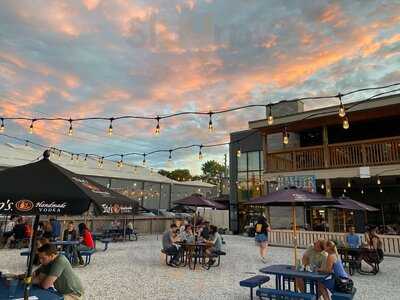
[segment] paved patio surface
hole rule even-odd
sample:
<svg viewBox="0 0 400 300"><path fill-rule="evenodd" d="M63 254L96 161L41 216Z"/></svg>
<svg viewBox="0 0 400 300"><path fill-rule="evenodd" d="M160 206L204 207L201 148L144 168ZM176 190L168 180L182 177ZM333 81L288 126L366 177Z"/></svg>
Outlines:
<svg viewBox="0 0 400 300"><path fill-rule="evenodd" d="M75 269L84 283L87 299L208 299L213 300L226 299L249 300L249 290L239 286L238 282L242 279L258 274L258 270L265 265L258 259L257 252L253 239L239 236L223 236L226 241L225 249L228 255L223 257L221 266L207 271L201 268L195 271L184 268L175 268L167 267L160 255L161 241L155 236L143 236L136 242L111 243L107 252L98 251L92 258L92 262L88 267ZM386 257L381 266L381 272L375 276L368 276L354 275L353 279L358 291L355 299L363 300L371 299L387 300L400 299L400 258ZM25 258L21 257L18 250L0 250L0 269L12 272L24 272ZM288 248L270 247L268 264L291 264L292 250ZM267 285L273 287L272 282Z"/></svg>

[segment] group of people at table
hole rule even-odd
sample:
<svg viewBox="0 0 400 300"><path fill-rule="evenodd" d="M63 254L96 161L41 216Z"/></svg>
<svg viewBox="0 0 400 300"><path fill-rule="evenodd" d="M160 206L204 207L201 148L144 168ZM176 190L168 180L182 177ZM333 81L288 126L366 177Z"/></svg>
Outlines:
<svg viewBox="0 0 400 300"><path fill-rule="evenodd" d="M169 265L177 268L181 263L181 259L184 254L185 245L190 246L195 246L200 244L206 245L204 252L202 255L209 258L208 263L211 267L215 262L214 257L220 253L222 249L222 237L218 232L218 228L208 222L206 222L201 225L195 227L195 231L192 225L185 221L179 228L175 223L171 224L169 229L163 233L162 240L162 247L165 252L172 256Z"/></svg>
<svg viewBox="0 0 400 300"><path fill-rule="evenodd" d="M72 269L72 264L83 265L84 263L80 253L81 251L95 248L94 242L91 233L85 223L80 223L77 231L72 220L68 225L63 234L63 241L68 243L61 243L64 250L68 257L62 255L56 245L60 244L59 242L47 237L42 234L37 241L37 248L33 263L40 266L33 272L32 284L43 289L54 291L63 295L64 300L79 300L84 298L84 291L83 286L79 278ZM22 279L26 276L23 274L16 277ZM76 242L69 244L68 242Z"/></svg>

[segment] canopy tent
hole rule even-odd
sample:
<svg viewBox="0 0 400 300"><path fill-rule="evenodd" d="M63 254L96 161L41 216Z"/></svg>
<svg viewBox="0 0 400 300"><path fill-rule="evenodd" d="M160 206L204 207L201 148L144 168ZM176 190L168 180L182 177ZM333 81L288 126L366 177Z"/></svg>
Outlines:
<svg viewBox="0 0 400 300"><path fill-rule="evenodd" d="M323 195L292 187L293 188L286 188L282 190L271 193L267 195L250 199L247 205L279 206L292 206L293 231L294 251L294 255L295 263L296 265L297 259L297 232L296 217L296 213L295 206L310 206L333 205L338 204L338 201L328 198Z"/></svg>
<svg viewBox="0 0 400 300"><path fill-rule="evenodd" d="M33 233L30 246L30 256L27 273L25 278L26 286L24 298L28 300L31 281L32 264L36 246L37 229L40 215L80 215L87 211L92 202L95 208L95 213L100 214L109 214L132 213L138 204L132 200L80 175L71 172L49 161L50 151L45 151L43 155L43 159L37 162L18 167L10 168L0 172L0 180L1 184L0 195L0 214L36 215L33 228Z"/></svg>

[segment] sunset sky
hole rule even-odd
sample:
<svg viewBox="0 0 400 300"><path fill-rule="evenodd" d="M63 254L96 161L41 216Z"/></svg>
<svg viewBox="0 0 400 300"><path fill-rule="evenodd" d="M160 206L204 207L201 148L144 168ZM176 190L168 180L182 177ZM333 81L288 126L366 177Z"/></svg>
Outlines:
<svg viewBox="0 0 400 300"><path fill-rule="evenodd" d="M154 116L189 110L209 111L253 103L262 103L300 96L334 94L359 88L400 82L400 1L299 1L231 0L73 0L58 1L38 0L33 1L1 0L0 5L0 117L76 117L135 115ZM229 141L229 132L247 129L247 121L264 117L264 110L248 110L219 116L214 119L215 133L208 133L208 116L191 116L169 119L161 122L161 136L154 136L155 121L127 120L113 123L114 136L107 136L108 121L74 123L74 136L67 136L68 124L64 122L38 122L33 137L28 132L29 122L7 122L5 133L71 151L97 153L101 155L136 151L141 153L191 144L219 143ZM199 173L198 148L174 153L174 168L188 168L194 173ZM222 161L228 147L204 150L204 158ZM150 165L157 168L164 167L169 155L165 154L148 157ZM308 109L328 103L315 101L305 103ZM130 157L129 162L140 163L141 157ZM13 142L0 137L0 142ZM355 97L346 101L362 99ZM332 100L328 104L337 104Z"/></svg>

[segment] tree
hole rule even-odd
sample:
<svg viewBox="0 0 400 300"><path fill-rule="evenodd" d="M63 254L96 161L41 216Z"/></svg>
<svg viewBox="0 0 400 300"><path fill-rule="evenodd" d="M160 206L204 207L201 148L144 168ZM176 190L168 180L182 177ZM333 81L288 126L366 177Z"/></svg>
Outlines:
<svg viewBox="0 0 400 300"><path fill-rule="evenodd" d="M163 176L165 176L169 178L170 174L170 172L166 170L161 169L161 170L158 171L159 174Z"/></svg>
<svg viewBox="0 0 400 300"><path fill-rule="evenodd" d="M224 166L216 161L213 160L205 162L202 166L202 171L204 176L206 177L208 182L215 183L220 176L224 174L226 170Z"/></svg>
<svg viewBox="0 0 400 300"><path fill-rule="evenodd" d="M169 178L170 178L174 180L181 181L186 181L191 180L192 177L189 170L187 169L177 169L172 171L171 170Z"/></svg>

